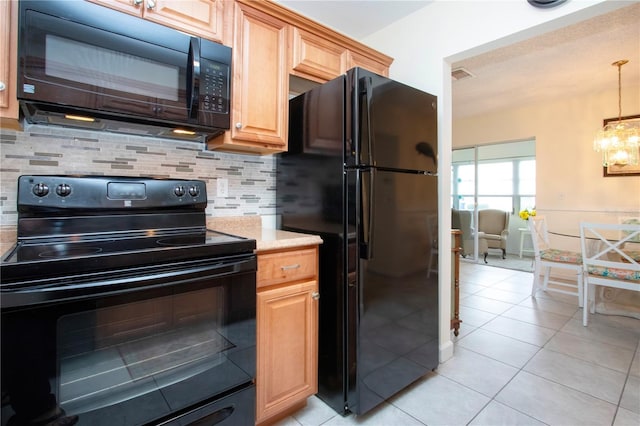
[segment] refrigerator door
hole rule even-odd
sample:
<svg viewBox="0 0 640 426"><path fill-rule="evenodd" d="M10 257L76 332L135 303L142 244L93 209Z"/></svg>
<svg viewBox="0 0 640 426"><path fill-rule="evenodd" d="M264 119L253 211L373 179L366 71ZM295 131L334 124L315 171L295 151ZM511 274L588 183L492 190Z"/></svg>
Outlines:
<svg viewBox="0 0 640 426"><path fill-rule="evenodd" d="M349 364L347 406L357 414L363 414L437 367L438 363L438 342L437 185L437 177L371 168L347 171L347 185L356 187L354 205L357 224L357 257L347 260L347 268L356 270L356 290L347 293L346 304L355 314L356 325L347 329L347 359L354 359L349 352L356 350L355 366Z"/></svg>
<svg viewBox="0 0 640 426"><path fill-rule="evenodd" d="M351 107L347 109L352 115L347 117L347 134L345 148L347 166L373 166L383 168L437 172L437 97L414 88L359 68L354 68L347 72L347 87L348 97Z"/></svg>

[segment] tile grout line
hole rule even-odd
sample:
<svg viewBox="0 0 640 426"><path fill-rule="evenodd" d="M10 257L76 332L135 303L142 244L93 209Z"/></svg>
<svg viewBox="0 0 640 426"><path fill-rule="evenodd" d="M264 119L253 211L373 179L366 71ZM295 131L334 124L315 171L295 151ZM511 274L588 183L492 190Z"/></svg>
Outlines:
<svg viewBox="0 0 640 426"><path fill-rule="evenodd" d="M631 362L628 368L627 373L623 387L619 397L617 406L613 417L612 424L613 425L618 414L625 391L631 375L631 369L633 365L636 355L638 355L640 346L640 341L636 346Z"/></svg>

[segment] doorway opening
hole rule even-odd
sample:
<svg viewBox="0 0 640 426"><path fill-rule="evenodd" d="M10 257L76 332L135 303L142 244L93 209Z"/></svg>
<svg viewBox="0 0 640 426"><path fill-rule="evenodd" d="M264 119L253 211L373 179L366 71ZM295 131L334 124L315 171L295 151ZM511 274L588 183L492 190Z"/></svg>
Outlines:
<svg viewBox="0 0 640 426"><path fill-rule="evenodd" d="M470 213L461 213L471 217L470 224L463 220L463 245L465 258L484 263L486 253L486 259L489 265L531 271L531 241L527 229L527 222L518 215L523 209L534 210L536 203L536 172L535 139L481 145L452 150L452 181L450 206L453 211L465 211ZM488 247L482 241L483 223L479 219L479 211L490 209L506 212L503 236L504 259L500 250ZM452 223L459 225L460 221L452 219Z"/></svg>

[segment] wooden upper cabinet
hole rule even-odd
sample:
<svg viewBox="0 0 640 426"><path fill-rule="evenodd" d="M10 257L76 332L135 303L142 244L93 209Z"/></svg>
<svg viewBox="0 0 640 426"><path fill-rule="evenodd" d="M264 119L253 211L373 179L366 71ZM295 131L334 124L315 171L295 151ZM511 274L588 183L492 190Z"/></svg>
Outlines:
<svg viewBox="0 0 640 426"><path fill-rule="evenodd" d="M113 9L130 14L141 17L143 16L144 8L144 1L132 0L86 0L88 1L106 6Z"/></svg>
<svg viewBox="0 0 640 426"><path fill-rule="evenodd" d="M223 42L224 6L224 0L191 0L187 1L181 0L89 0L129 14L130 14L195 35L218 42Z"/></svg>
<svg viewBox="0 0 640 426"><path fill-rule="evenodd" d="M377 60L369 56L364 55L356 52L348 51L347 68L349 69L355 67L360 67L381 75L388 77L389 73L389 69L390 63L384 63Z"/></svg>
<svg viewBox="0 0 640 426"><path fill-rule="evenodd" d="M224 0L192 0L188 1L180 0L156 0L156 5L152 10L147 8L145 18L164 25L171 26L181 29L191 34L198 35L204 38L220 42L223 40L223 12ZM148 4L152 0L146 0Z"/></svg>
<svg viewBox="0 0 640 426"><path fill-rule="evenodd" d="M381 75L388 76L392 58L340 33L334 31L320 24L284 8L282 14L291 27L290 34L291 39L290 44L290 74L295 76L322 83L332 79L352 68L358 66Z"/></svg>
<svg viewBox="0 0 640 426"><path fill-rule="evenodd" d="M15 1L0 1L0 119L2 119L2 127L18 128L20 127L17 121L19 114L17 96L17 77L16 73L17 67L17 27L18 3Z"/></svg>
<svg viewBox="0 0 640 426"><path fill-rule="evenodd" d="M234 13L233 74L231 131L207 143L209 148L233 151L253 152L262 154L286 151L287 147L288 97L288 24L281 20L259 9L261 2L244 2L236 1Z"/></svg>
<svg viewBox="0 0 640 426"><path fill-rule="evenodd" d="M293 27L291 33L291 74L304 78L316 81L323 82L333 79L344 72L346 68L347 58L347 51L345 47L335 44L324 38L304 30Z"/></svg>

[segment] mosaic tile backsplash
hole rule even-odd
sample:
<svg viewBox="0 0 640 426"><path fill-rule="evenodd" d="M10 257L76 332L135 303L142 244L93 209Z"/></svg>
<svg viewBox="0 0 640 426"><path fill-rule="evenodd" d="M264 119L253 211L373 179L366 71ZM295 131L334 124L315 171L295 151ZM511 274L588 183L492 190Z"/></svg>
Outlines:
<svg viewBox="0 0 640 426"><path fill-rule="evenodd" d="M16 197L18 176L31 174L140 176L165 178L198 179L206 182L208 196L207 217L222 217L256 215L262 216L275 214L275 157L233 154L204 150L204 145L200 143L136 136L27 124L22 132L0 129L0 225L5 226L15 226L17 222ZM217 179L228 179L228 195L220 198L216 192Z"/></svg>

